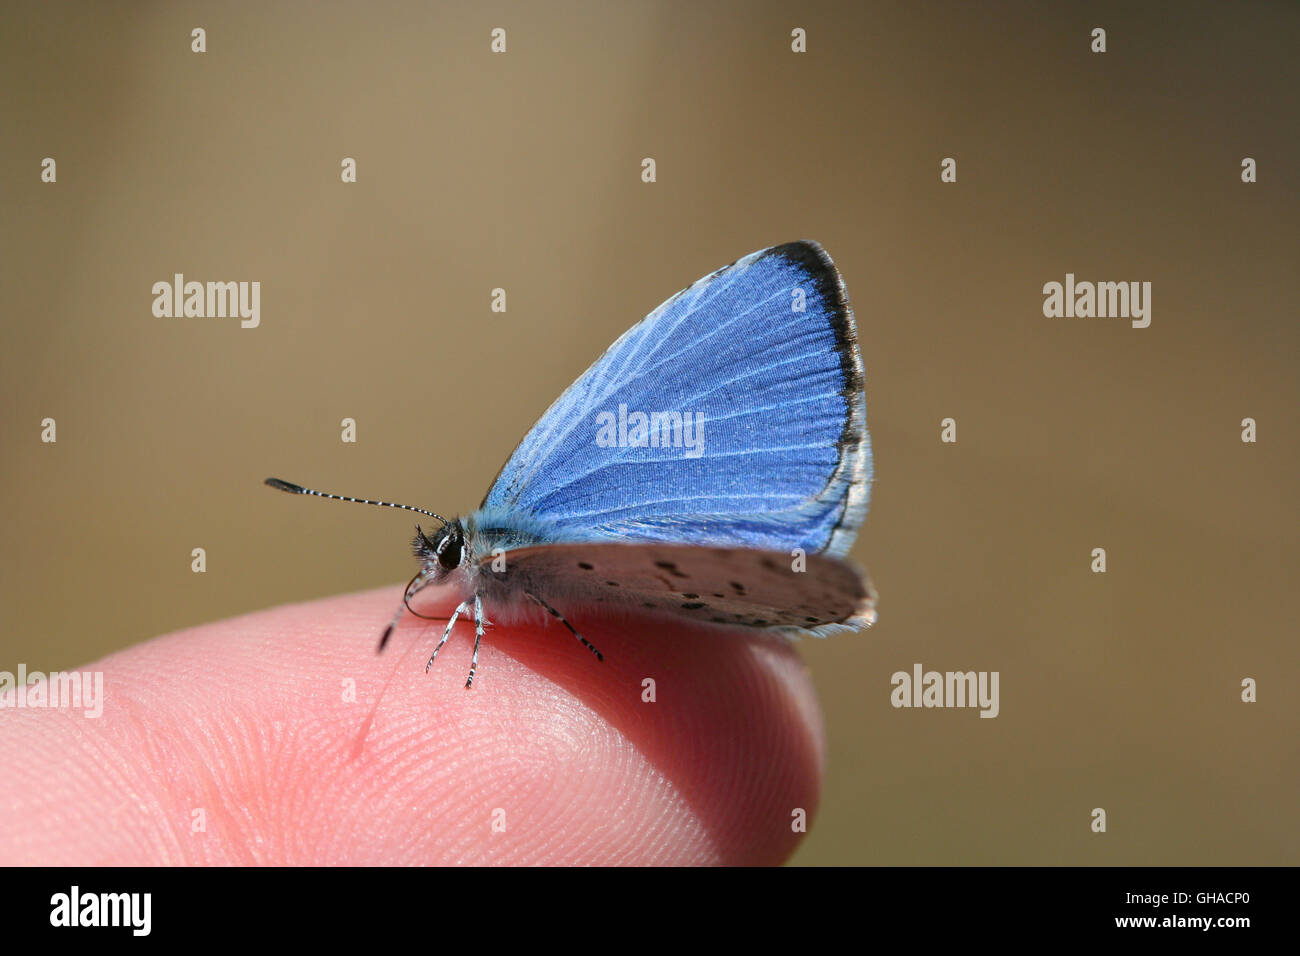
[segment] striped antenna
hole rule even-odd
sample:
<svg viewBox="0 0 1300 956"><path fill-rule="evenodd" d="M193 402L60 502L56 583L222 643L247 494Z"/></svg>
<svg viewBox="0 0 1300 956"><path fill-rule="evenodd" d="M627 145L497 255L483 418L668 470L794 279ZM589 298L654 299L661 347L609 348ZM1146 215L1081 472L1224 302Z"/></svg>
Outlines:
<svg viewBox="0 0 1300 956"><path fill-rule="evenodd" d="M427 510L407 505L384 501L364 499L321 492L273 477L265 479L265 484L271 487L288 493L310 495L319 497L356 503L360 503L412 511L426 515L440 521L445 526L451 522L437 514Z"/></svg>

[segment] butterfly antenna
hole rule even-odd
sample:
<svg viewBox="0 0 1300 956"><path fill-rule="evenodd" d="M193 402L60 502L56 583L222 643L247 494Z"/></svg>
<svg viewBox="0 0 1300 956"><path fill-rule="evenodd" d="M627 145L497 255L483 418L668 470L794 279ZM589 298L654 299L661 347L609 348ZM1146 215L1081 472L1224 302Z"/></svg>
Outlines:
<svg viewBox="0 0 1300 956"><path fill-rule="evenodd" d="M420 513L440 521L444 526L449 524L448 520L437 514L430 511L412 506L379 500L364 499L321 492L273 477L265 479L265 484L271 487L285 492L294 494L311 495L324 498L400 509Z"/></svg>

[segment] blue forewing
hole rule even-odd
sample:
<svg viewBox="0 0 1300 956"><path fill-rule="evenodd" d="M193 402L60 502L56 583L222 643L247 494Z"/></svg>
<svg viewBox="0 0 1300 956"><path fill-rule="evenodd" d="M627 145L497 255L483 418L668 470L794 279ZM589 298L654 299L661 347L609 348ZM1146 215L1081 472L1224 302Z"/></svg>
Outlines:
<svg viewBox="0 0 1300 956"><path fill-rule="evenodd" d="M852 311L836 268L818 243L802 241L762 250L708 275L668 300L622 336L543 414L507 461L480 507L490 523L531 522L545 527L555 541L650 541L845 554L866 512L871 471L861 363ZM602 423L636 414L683 414L701 423L698 455L679 447L598 444Z"/></svg>

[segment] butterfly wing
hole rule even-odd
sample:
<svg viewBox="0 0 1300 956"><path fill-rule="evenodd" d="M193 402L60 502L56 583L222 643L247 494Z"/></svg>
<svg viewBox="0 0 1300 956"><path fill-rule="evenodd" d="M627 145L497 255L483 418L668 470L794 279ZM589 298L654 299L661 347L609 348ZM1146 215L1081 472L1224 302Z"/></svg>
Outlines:
<svg viewBox="0 0 1300 956"><path fill-rule="evenodd" d="M522 596L529 591L562 608L567 604L605 604L731 627L782 628L824 634L870 625L875 619L875 593L866 577L848 561L831 555L809 554L797 564L788 554L750 549L660 544L585 543L527 547L509 551L500 570L490 570L490 556L480 569L486 585L503 595Z"/></svg>
<svg viewBox="0 0 1300 956"><path fill-rule="evenodd" d="M479 510L483 525L528 525L554 541L658 541L790 551L846 553L866 512L871 467L861 364L852 312L838 271L820 245L805 240L759 251L711 274L674 296L618 339L541 417L505 464ZM647 445L637 445L635 413L683 416L683 428L652 428ZM617 420L618 442L610 446L610 419ZM696 424L696 448L688 448L690 422ZM624 420L633 425L625 442Z"/></svg>

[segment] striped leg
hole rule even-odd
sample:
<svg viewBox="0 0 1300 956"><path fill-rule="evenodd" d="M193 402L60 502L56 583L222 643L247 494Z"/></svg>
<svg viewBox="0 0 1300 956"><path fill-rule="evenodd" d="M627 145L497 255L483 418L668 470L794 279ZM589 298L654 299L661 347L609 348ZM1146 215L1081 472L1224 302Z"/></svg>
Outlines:
<svg viewBox="0 0 1300 956"><path fill-rule="evenodd" d="M475 675L480 645L485 626L489 623L484 617L481 598L476 594L474 598L474 607L476 634L471 665L466 685L466 689L472 687L473 680Z"/></svg>
<svg viewBox="0 0 1300 956"><path fill-rule="evenodd" d="M527 596L544 608L551 615L561 621L580 642L595 655L598 661L604 662L603 654L593 645L589 642L556 610L538 596L530 592L525 592Z"/></svg>
<svg viewBox="0 0 1300 956"><path fill-rule="evenodd" d="M387 643L401 618L403 611L409 611L415 616L425 620L446 620L446 618L429 616L418 613L411 608L409 603L412 597L429 585L428 578L423 570L415 575L408 583L404 591L403 601L382 633L377 652L382 653Z"/></svg>
<svg viewBox="0 0 1300 956"><path fill-rule="evenodd" d="M396 610L394 615L384 630L377 649L377 653L382 653L402 616L408 609L405 600ZM416 614L415 616L419 617L425 620L448 620L448 618L442 617L434 617Z"/></svg>
<svg viewBox="0 0 1300 956"><path fill-rule="evenodd" d="M390 637L406 608L405 599L398 607L395 613L386 627L383 632L378 647L378 652L382 653Z"/></svg>
<svg viewBox="0 0 1300 956"><path fill-rule="evenodd" d="M432 654L426 666L426 672L427 674L433 664L437 654L446 643L455 624L458 618L461 614L469 609L469 602L461 602L454 611L448 622L447 626L441 639Z"/></svg>

